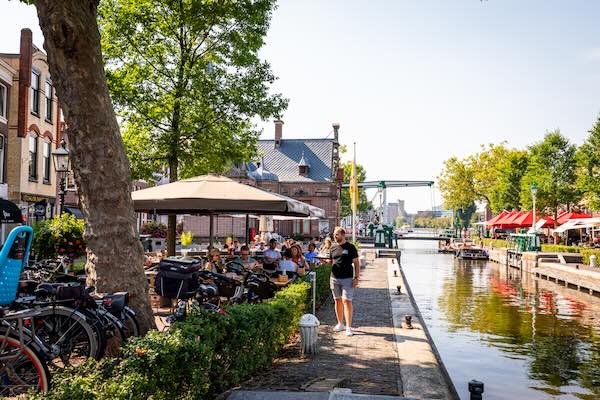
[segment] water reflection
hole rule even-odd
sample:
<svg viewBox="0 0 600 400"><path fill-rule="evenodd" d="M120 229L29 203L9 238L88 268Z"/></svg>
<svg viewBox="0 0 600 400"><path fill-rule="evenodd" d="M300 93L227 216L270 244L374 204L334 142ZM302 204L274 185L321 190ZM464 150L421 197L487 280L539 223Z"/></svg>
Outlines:
<svg viewBox="0 0 600 400"><path fill-rule="evenodd" d="M444 360L462 397L467 399L466 382L474 377L486 383L485 398L554 399L585 399L600 398L600 300L521 273L492 262L469 262L454 260L451 256L432 253L430 244L405 242L402 263L413 292Z"/></svg>

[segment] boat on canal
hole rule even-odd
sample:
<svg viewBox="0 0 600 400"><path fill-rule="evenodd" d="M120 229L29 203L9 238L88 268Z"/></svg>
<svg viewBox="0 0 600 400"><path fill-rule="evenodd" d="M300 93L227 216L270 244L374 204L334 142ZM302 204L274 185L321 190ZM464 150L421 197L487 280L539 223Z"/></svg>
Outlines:
<svg viewBox="0 0 600 400"><path fill-rule="evenodd" d="M438 250L439 252L444 253L453 253L456 257L461 259L478 260L488 260L488 254L486 250L478 246L476 246L473 240L465 238L454 238L446 245L442 245Z"/></svg>

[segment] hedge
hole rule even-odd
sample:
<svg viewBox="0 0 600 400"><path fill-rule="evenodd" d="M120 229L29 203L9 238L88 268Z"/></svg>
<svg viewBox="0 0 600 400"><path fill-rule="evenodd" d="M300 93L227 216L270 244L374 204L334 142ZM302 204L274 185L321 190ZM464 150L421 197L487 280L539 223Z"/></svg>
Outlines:
<svg viewBox="0 0 600 400"><path fill-rule="evenodd" d="M198 310L193 311L185 321L174 324L167 332L150 331L143 337L134 339L124 345L122 358L116 359L106 359L99 362L91 360L78 367L65 370L53 376L52 389L48 394L33 396L38 399L65 400L95 399L100 400L151 399L209 399L249 378L258 371L270 367L273 359L297 329L300 316L306 311L311 299L310 286L305 280L291 285L276 293L272 300L259 304L244 304L227 307L227 316ZM331 266L321 266L317 269L317 296L321 301L329 289L328 284Z"/></svg>
<svg viewBox="0 0 600 400"><path fill-rule="evenodd" d="M506 240L498 239L492 239L484 238L483 240L482 238L483 245L487 247L500 248L506 248L507 246L507 242Z"/></svg>
<svg viewBox="0 0 600 400"><path fill-rule="evenodd" d="M547 252L574 253L578 253L583 255L583 263L589 266L590 262L589 259L591 255L596 255L600 261L600 249L593 249L581 247L549 244L542 244L541 249L542 251ZM495 239L483 239L482 241L484 246L489 247L492 242L494 248L507 248L507 241L503 240Z"/></svg>

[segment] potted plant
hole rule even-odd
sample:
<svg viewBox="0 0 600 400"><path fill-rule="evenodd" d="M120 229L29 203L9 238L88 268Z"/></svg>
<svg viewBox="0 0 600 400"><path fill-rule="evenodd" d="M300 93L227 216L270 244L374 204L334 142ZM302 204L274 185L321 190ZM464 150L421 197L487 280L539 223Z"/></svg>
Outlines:
<svg viewBox="0 0 600 400"><path fill-rule="evenodd" d="M193 235L191 231L187 231L189 232L182 232L180 237L182 248L181 247L181 252L183 256L187 256L190 250L189 247L193 242Z"/></svg>

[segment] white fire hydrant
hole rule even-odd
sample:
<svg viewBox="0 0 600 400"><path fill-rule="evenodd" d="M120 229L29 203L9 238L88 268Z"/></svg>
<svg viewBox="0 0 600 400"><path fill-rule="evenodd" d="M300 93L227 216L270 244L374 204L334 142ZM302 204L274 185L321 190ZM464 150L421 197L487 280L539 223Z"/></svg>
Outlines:
<svg viewBox="0 0 600 400"><path fill-rule="evenodd" d="M590 266L595 267L597 267L597 256L595 255L590 255L589 259L590 261Z"/></svg>
<svg viewBox="0 0 600 400"><path fill-rule="evenodd" d="M320 323L316 316L312 314L304 314L300 319L299 323L301 336L302 348L303 354L316 354L318 350L318 334Z"/></svg>

